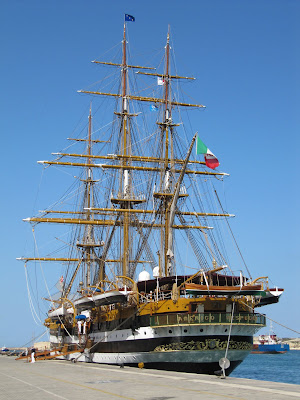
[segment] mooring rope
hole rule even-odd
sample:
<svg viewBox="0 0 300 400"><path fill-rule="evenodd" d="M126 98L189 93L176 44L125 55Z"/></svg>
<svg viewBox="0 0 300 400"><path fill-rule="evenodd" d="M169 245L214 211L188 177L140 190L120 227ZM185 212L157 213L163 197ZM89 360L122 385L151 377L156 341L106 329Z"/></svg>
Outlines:
<svg viewBox="0 0 300 400"><path fill-rule="evenodd" d="M46 330L46 331L42 333L42 334L33 338L29 341L21 346L20 345L21 349L23 347L27 347L28 344L37 340L44 336L47 332L48 334L48 330Z"/></svg>
<svg viewBox="0 0 300 400"><path fill-rule="evenodd" d="M299 336L300 334L300 332L288 327L285 325L276 321L273 319L269 317L264 314L257 312L256 313L261 315L265 317L271 321L274 322L279 325L285 328L286 328L286 329L298 334ZM253 307L252 307L245 303L241 301L241 303L245 305L253 311Z"/></svg>
<svg viewBox="0 0 300 400"><path fill-rule="evenodd" d="M25 268L26 285L27 289L28 299L30 307L30 309L32 316L33 319L37 326L38 325L43 324L37 313L34 307L34 306L30 292L29 284L28 280L27 267L26 262L24 266Z"/></svg>
<svg viewBox="0 0 300 400"><path fill-rule="evenodd" d="M55 308L55 303L52 298L46 279L42 265L40 260L39 264L47 291L51 302L54 308ZM66 331L69 337L70 337L72 341L74 339L66 327L59 315L57 315L58 318L65 331ZM39 254L35 233L34 226L32 229L32 232L37 253L39 258ZM63 308L63 304L62 302L62 306Z"/></svg>
<svg viewBox="0 0 300 400"><path fill-rule="evenodd" d="M232 307L231 319L229 332L228 337L226 350L225 354L225 358L227 358L228 351L229 347L229 345L231 334L232 327L234 314L235 302L233 302Z"/></svg>

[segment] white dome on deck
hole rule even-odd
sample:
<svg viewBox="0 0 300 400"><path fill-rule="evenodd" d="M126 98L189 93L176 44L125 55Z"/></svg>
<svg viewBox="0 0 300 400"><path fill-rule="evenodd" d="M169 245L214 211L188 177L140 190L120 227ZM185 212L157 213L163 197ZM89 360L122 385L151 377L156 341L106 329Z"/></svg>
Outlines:
<svg viewBox="0 0 300 400"><path fill-rule="evenodd" d="M157 266L153 268L153 277L155 278L159 277L160 273L159 268L159 266Z"/></svg>
<svg viewBox="0 0 300 400"><path fill-rule="evenodd" d="M151 279L151 277L149 273L150 272L148 272L144 270L141 272L140 273L138 277L138 281L140 282L143 281L147 281Z"/></svg>

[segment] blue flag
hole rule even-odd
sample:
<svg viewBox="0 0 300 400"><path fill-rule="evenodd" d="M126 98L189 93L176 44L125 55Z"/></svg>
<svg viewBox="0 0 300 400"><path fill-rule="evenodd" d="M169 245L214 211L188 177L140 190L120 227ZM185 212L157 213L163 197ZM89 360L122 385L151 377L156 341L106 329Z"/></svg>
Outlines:
<svg viewBox="0 0 300 400"><path fill-rule="evenodd" d="M150 105L150 111L157 111L158 109L159 108L155 105Z"/></svg>
<svg viewBox="0 0 300 400"><path fill-rule="evenodd" d="M135 17L132 16L128 14L125 14L125 21L135 22L133 21L135 21Z"/></svg>

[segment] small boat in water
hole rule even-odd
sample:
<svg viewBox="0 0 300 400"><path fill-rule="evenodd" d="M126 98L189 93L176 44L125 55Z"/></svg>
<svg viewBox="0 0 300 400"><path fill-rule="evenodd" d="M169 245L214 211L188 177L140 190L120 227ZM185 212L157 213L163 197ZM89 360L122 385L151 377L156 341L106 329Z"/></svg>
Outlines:
<svg viewBox="0 0 300 400"><path fill-rule="evenodd" d="M275 334L269 335L260 335L258 338L258 344L253 344L253 349L251 353L254 354L276 354L285 353L290 350L289 345L290 344L282 343L281 341Z"/></svg>

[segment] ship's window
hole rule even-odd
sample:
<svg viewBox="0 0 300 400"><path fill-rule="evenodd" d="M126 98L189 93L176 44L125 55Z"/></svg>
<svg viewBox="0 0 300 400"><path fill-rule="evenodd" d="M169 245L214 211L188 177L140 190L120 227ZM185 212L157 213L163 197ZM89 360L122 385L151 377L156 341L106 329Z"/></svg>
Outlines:
<svg viewBox="0 0 300 400"><path fill-rule="evenodd" d="M225 332L227 332L227 328L226 327Z"/></svg>
<svg viewBox="0 0 300 400"><path fill-rule="evenodd" d="M185 334L187 331L187 329L184 329Z"/></svg>
<svg viewBox="0 0 300 400"><path fill-rule="evenodd" d="M146 336L146 331L144 333Z"/></svg>
<svg viewBox="0 0 300 400"><path fill-rule="evenodd" d="M169 330L169 333L172 333L172 330Z"/></svg>
<svg viewBox="0 0 300 400"><path fill-rule="evenodd" d="M200 332L203 332L203 329L201 327Z"/></svg>

